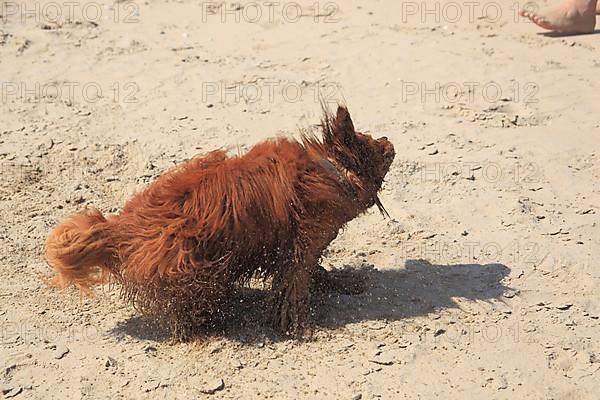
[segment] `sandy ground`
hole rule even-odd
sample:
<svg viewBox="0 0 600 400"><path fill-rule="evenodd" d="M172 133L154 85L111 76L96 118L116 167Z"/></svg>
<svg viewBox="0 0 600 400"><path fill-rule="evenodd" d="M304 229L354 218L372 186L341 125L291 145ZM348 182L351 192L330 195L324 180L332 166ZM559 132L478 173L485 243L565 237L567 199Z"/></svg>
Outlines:
<svg viewBox="0 0 600 400"><path fill-rule="evenodd" d="M191 1L100 2L0 3L0 162L2 166L0 184L0 388L7 399L189 399L373 399L597 399L600 388L600 220L600 35L556 37L541 34L538 28L515 17L518 4L485 2L414 3L378 0L268 5L260 2L237 8ZM369 278L368 290L362 295L315 295L312 307L317 329L312 341L300 342L279 337L264 326L264 294L255 290L242 299L239 324L200 343L172 344L163 326L141 318L108 286L92 299L81 299L73 289L62 293L48 289L40 279L50 273L42 255L46 234L65 216L88 205L110 212L118 211L125 199L173 164L214 148L244 149L269 136L295 134L319 121L319 96L329 103L344 99L359 129L391 138L398 153L381 195L393 219L386 220L374 210L349 224L325 255L324 266L358 268Z"/></svg>

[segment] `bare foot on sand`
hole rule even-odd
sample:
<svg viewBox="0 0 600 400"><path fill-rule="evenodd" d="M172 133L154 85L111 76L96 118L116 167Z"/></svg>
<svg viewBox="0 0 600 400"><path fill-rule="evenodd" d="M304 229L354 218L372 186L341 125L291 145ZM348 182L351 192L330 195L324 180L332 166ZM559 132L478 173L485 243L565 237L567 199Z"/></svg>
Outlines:
<svg viewBox="0 0 600 400"><path fill-rule="evenodd" d="M596 20L596 13L600 11L600 5L597 0L565 0L562 4L555 8L542 12L532 11L525 9L521 10L520 15L529 19L541 27L553 31L571 33L589 33L594 31Z"/></svg>

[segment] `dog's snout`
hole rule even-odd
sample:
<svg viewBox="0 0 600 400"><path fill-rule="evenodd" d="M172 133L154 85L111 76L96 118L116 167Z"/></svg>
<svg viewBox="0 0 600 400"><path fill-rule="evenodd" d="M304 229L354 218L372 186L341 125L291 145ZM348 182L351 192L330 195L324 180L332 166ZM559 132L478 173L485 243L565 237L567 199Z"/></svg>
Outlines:
<svg viewBox="0 0 600 400"><path fill-rule="evenodd" d="M395 151L393 145L388 141L384 147L384 156L386 160L387 161L391 163L395 157Z"/></svg>

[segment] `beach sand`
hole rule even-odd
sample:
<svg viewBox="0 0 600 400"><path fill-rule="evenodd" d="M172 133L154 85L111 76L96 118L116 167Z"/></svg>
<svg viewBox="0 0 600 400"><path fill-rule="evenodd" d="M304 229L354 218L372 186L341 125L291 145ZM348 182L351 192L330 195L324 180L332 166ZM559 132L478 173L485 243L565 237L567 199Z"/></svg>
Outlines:
<svg viewBox="0 0 600 400"><path fill-rule="evenodd" d="M316 3L308 1L270 6L260 2L238 7L197 2L161 0L135 3L85 2L69 7L58 1L60 18L51 2L27 3L29 12L5 1L0 9L0 164L3 168L0 183L0 388L4 397L20 399L186 399L191 398L272 399L596 399L600 388L600 152L600 35L568 36L542 35L540 28L517 17L517 3L469 2L414 3L377 0ZM266 295L257 289L241 297L239 325L192 343L171 343L163 325L141 317L119 297L118 288L101 287L94 298L81 298L74 288L61 292L46 287L43 278L52 273L42 254L49 230L68 215L87 206L116 213L128 197L174 164L219 147L242 153L260 140L277 135L297 136L301 129L315 129L320 119L320 99L333 106L340 100L348 106L358 130L391 139L398 153L380 195L392 218L385 219L374 209L349 224L327 251L322 264L328 268L354 268L367 276L369 289L361 295L315 294L312 307L316 328L311 340L297 341L278 336L265 324Z"/></svg>

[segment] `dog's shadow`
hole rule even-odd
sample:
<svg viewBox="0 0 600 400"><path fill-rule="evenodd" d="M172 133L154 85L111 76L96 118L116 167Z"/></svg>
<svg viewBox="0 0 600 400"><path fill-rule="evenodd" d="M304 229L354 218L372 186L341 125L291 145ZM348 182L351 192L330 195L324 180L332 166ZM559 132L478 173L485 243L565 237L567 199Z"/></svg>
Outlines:
<svg viewBox="0 0 600 400"><path fill-rule="evenodd" d="M347 275L351 279L364 279L367 283L365 292L357 295L349 295L330 292L314 292L311 312L317 327L324 329L334 329L353 323L364 321L395 321L416 316L423 316L441 309L458 307L455 298L486 301L501 297L508 289L502 282L511 270L507 266L500 264L475 264L435 265L423 260L407 260L404 268L384 269L380 270L373 268L346 268L340 272ZM267 338L272 341L289 340L287 336L279 335L270 327L268 309L270 299L268 291L253 289L242 289L232 300L231 315L224 319L226 324L199 328L198 337L220 336L244 343L261 342ZM170 334L165 324L145 317L137 316L124 321L115 327L110 333L117 337L131 336L138 339L161 341L169 340Z"/></svg>
<svg viewBox="0 0 600 400"><path fill-rule="evenodd" d="M369 272L369 290L358 296L330 294L324 296L321 307L316 309L316 319L321 326L334 328L357 322L383 320L394 321L411 317L426 315L441 309L459 307L454 298L485 301L501 297L508 289L501 281L511 272L507 266L500 264L474 264L436 265L424 260L408 260L403 269L373 270Z"/></svg>

